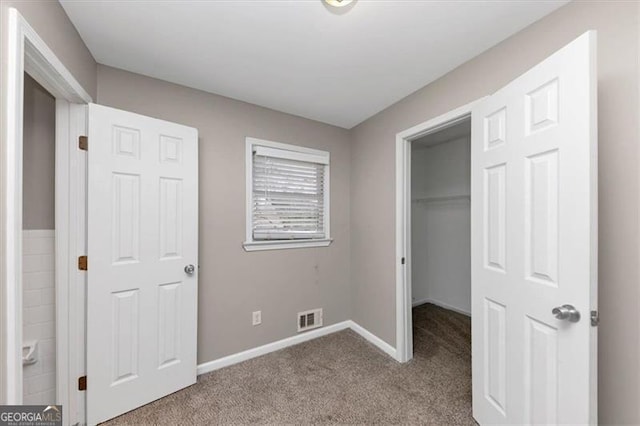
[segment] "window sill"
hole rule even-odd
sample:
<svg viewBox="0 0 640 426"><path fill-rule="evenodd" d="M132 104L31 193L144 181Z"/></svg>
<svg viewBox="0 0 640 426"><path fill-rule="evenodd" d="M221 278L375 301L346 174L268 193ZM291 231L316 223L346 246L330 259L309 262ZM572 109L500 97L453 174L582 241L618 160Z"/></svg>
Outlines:
<svg viewBox="0 0 640 426"><path fill-rule="evenodd" d="M282 240L276 241L258 241L244 242L243 246L246 252L265 250L290 249L316 247L325 247L330 245L333 240L331 239L319 239L315 240L294 240L286 241Z"/></svg>

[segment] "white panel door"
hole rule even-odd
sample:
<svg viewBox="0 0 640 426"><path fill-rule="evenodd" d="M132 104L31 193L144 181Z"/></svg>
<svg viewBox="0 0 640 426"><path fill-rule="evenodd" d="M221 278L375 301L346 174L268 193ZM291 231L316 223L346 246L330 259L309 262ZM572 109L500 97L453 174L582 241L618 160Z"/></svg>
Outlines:
<svg viewBox="0 0 640 426"><path fill-rule="evenodd" d="M198 201L198 150L196 129L91 103L89 107L88 195L87 388L87 420L90 425L115 417L196 382L197 266L191 275L186 272L185 265L197 265Z"/></svg>
<svg viewBox="0 0 640 426"><path fill-rule="evenodd" d="M589 31L481 103L472 114L472 310L473 414L479 424L583 424L596 422L596 328L591 325L590 312L596 309L597 263L597 167L595 33ZM568 309L551 310L571 304L580 315L579 321Z"/></svg>

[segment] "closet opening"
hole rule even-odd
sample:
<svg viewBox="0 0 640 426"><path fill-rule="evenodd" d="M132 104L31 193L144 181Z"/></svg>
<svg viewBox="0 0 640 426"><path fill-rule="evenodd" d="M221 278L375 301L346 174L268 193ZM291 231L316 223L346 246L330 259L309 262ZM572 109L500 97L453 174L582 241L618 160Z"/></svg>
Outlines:
<svg viewBox="0 0 640 426"><path fill-rule="evenodd" d="M470 193L471 189L470 164L471 117L467 118L410 142L411 173L410 177L411 221L410 232L411 244L410 259L413 350L413 357L431 357L435 363L454 372L462 393L471 395L471 239Z"/></svg>

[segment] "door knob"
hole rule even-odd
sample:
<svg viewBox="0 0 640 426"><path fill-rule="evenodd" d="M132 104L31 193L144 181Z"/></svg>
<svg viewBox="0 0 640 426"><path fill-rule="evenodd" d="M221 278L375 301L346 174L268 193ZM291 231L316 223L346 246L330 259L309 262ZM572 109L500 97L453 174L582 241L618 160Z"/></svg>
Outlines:
<svg viewBox="0 0 640 426"><path fill-rule="evenodd" d="M193 274L195 271L195 267L193 264L189 264L184 267L184 270L187 275L193 275Z"/></svg>
<svg viewBox="0 0 640 426"><path fill-rule="evenodd" d="M559 307L553 308L552 313L557 319L563 320L567 320L570 322L578 322L580 319L580 313L576 310L574 306L567 304Z"/></svg>

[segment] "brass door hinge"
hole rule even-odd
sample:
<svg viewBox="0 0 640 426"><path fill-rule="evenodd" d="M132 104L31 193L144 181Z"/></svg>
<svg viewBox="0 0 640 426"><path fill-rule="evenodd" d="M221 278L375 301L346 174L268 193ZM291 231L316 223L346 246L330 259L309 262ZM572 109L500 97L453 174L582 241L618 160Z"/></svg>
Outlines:
<svg viewBox="0 0 640 426"><path fill-rule="evenodd" d="M88 137L86 136L79 136L79 149L87 151L88 149Z"/></svg>
<svg viewBox="0 0 640 426"><path fill-rule="evenodd" d="M78 269L83 271L87 271L88 269L88 257L86 256L82 256L78 257Z"/></svg>
<svg viewBox="0 0 640 426"><path fill-rule="evenodd" d="M85 391L87 388L87 376L83 376L78 378L78 390L81 391Z"/></svg>

